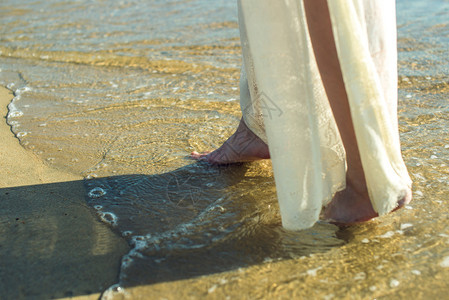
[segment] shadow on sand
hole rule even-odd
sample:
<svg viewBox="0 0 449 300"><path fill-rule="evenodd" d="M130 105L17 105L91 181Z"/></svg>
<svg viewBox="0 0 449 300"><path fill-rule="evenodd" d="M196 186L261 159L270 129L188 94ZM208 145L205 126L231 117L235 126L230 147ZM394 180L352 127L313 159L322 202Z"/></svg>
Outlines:
<svg viewBox="0 0 449 300"><path fill-rule="evenodd" d="M0 279L7 299L33 298L43 299L84 295L100 292L118 282L125 287L153 284L222 272L264 262L268 259L287 259L324 251L343 245L345 241L338 237L338 228L328 224L320 224L309 230L295 233L282 231L272 177L249 174L247 166L213 167L198 162L164 174L150 175L126 175L100 178L89 180L0 189L0 252L1 260Z"/></svg>

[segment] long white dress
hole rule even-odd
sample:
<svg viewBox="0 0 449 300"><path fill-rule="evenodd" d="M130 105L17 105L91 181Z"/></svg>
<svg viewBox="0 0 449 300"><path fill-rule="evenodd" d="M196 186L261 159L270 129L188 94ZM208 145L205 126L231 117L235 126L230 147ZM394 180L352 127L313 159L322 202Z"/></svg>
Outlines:
<svg viewBox="0 0 449 300"><path fill-rule="evenodd" d="M346 161L344 148L327 99L315 59L307 25L303 0L238 0L240 28L244 62L241 79L241 106L244 120L248 127L268 144L272 161L283 226L288 229L298 230L310 227L318 220L322 207L330 202L336 192L345 188ZM412 184L401 155L397 119L397 67L395 0L330 0L328 3L335 41L344 81L369 194L373 207L380 216L392 211Z"/></svg>

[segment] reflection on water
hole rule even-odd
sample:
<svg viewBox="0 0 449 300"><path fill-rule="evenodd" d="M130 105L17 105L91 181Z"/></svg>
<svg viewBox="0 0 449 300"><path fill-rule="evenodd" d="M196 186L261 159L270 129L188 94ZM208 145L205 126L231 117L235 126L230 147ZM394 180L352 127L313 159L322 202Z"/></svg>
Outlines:
<svg viewBox="0 0 449 300"><path fill-rule="evenodd" d="M202 151L215 148L232 133L239 121L238 89L240 50L235 1L216 0L144 1L55 1L37 2L5 0L0 3L0 83L14 91L15 98L9 106L8 123L24 147L35 153L50 165L86 177L86 200L98 216L126 239L134 249L122 259L119 284L126 289L111 288L105 295L115 297L140 296L144 293L176 299L193 297L240 298L244 294L257 298L387 298L443 296L447 287L449 243L447 195L448 191L449 124L448 85L449 62L447 54L449 5L447 1L398 1L399 55L399 120L403 153L414 183L414 201L400 212L363 225L340 229L332 225L321 223L310 229L299 233L286 232L281 228L270 164L266 162L223 168L212 167L191 161L185 157L192 150Z"/></svg>

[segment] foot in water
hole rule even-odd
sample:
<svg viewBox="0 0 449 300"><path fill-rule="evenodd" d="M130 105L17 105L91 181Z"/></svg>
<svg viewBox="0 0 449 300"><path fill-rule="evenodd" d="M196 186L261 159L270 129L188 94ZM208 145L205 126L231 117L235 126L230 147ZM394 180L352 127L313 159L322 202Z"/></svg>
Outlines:
<svg viewBox="0 0 449 300"><path fill-rule="evenodd" d="M362 168L348 166L348 170L346 182L346 188L336 194L330 204L325 207L322 212L322 218L338 225L349 225L367 221L378 216L371 205ZM270 158L268 147L264 142L247 127L243 120L241 120L237 130L221 147L213 151L201 153L195 152L190 153L192 158L201 161L206 161L212 164L221 165L253 161ZM411 190L408 190L403 198L398 200L397 210L407 204L411 201Z"/></svg>
<svg viewBox="0 0 449 300"><path fill-rule="evenodd" d="M242 118L235 133L219 148L211 152L207 152L199 153L195 151L191 153L191 158L201 161L206 161L212 164L219 165L223 165L236 163L247 162L270 158L268 147L266 143L264 142L248 128Z"/></svg>
<svg viewBox="0 0 449 300"><path fill-rule="evenodd" d="M344 190L337 192L332 200L323 210L321 214L322 219L338 225L350 225L368 221L378 216L378 213L374 210L369 197L366 184L363 177L363 183L356 183L348 177L346 180L346 187ZM401 208L410 202L413 196L410 189L404 192L405 195L400 199L398 199L397 206L393 211Z"/></svg>

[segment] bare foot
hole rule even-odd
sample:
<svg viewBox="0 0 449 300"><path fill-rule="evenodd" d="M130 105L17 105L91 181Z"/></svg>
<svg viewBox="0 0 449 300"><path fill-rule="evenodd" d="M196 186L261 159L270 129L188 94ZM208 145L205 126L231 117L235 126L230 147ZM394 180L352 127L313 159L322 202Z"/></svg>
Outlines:
<svg viewBox="0 0 449 300"><path fill-rule="evenodd" d="M191 158L201 161L206 161L212 164L222 165L223 164L229 164L243 162L247 162L270 158L268 147L263 141L248 128L242 118L235 133L219 148L211 152L207 152L199 153L195 151L191 153Z"/></svg>
<svg viewBox="0 0 449 300"><path fill-rule="evenodd" d="M327 205L323 210L321 217L325 220L329 221L338 225L350 225L368 221L379 216L374 210L368 195L366 184L356 185L349 179L347 179L346 189L337 193L336 194L330 204ZM397 206L394 211L411 202L412 196L411 190L408 190L403 198L399 199L398 200Z"/></svg>

